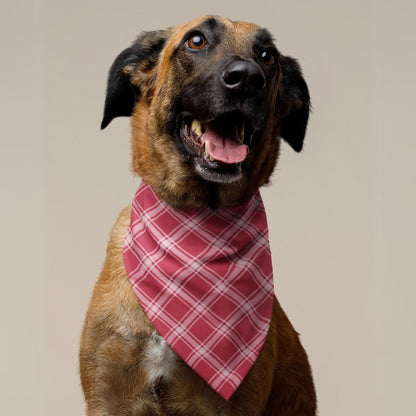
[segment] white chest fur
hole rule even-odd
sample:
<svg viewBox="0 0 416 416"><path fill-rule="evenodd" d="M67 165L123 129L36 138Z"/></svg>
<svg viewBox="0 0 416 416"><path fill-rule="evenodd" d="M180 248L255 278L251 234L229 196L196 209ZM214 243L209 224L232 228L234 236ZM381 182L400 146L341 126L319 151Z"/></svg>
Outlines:
<svg viewBox="0 0 416 416"><path fill-rule="evenodd" d="M147 374L149 383L152 384L161 379L168 381L173 373L178 361L178 357L161 336L155 331L154 331L148 340L145 350L144 358L141 365Z"/></svg>

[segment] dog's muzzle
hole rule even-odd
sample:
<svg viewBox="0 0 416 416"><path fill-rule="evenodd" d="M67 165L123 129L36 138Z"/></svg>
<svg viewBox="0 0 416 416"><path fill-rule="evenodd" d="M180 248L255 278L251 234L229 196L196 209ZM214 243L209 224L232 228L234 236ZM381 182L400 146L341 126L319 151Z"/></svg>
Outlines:
<svg viewBox="0 0 416 416"><path fill-rule="evenodd" d="M255 62L239 59L233 59L219 71L220 75L212 86L212 78L199 84L205 89L209 89L209 95L193 88L193 97L187 103L190 110L184 111L179 115L178 122L180 139L188 157L193 160L196 172L203 178L210 181L222 183L230 183L238 180L242 177L241 164L246 160L254 133L262 128L267 112L264 106L266 99L265 89L266 81L262 70ZM200 96L209 98L203 102Z"/></svg>

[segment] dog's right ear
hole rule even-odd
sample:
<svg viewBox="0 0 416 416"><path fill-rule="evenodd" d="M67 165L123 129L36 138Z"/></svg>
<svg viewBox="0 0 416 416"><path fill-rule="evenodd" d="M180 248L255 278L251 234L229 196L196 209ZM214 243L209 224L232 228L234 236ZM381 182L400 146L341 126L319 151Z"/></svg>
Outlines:
<svg viewBox="0 0 416 416"><path fill-rule="evenodd" d="M130 116L138 98L143 92L141 87L149 83L149 77L154 77L156 71L152 71L157 65L159 55L166 41L165 31L152 31L142 33L130 47L121 52L115 60L110 69L107 82L107 90L104 109L104 114L100 129L104 129L115 118L121 116ZM132 81L134 77L134 84Z"/></svg>

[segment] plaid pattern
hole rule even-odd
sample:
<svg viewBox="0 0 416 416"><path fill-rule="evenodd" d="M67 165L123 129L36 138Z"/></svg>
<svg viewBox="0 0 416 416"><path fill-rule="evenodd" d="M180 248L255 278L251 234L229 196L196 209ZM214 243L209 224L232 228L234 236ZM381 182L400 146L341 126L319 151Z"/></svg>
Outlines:
<svg viewBox="0 0 416 416"><path fill-rule="evenodd" d="M215 390L228 401L252 366L264 343L270 324L273 300L273 281L266 215L259 190L247 204L238 207L213 211L207 208L184 210L178 210L160 200L149 186L142 181L132 205L131 223L124 244L124 263L133 288L143 308L157 330L176 353Z"/></svg>

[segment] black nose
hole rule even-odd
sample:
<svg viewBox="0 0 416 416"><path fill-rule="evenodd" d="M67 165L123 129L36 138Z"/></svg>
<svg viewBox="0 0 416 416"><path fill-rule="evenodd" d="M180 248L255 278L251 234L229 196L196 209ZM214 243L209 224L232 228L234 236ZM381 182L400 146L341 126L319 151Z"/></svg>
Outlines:
<svg viewBox="0 0 416 416"><path fill-rule="evenodd" d="M242 92L254 92L265 87L266 81L262 70L256 63L242 60L236 60L228 65L224 71L221 78L223 84L227 90Z"/></svg>

